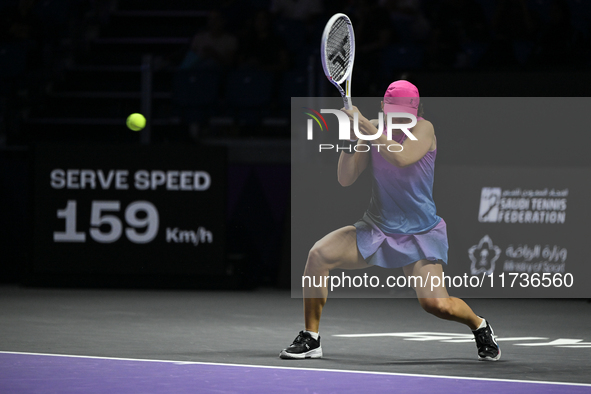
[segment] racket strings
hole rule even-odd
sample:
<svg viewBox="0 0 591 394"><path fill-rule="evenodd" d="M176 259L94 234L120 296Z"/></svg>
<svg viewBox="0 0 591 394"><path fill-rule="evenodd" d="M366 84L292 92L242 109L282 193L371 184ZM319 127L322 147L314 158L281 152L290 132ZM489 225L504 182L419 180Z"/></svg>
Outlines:
<svg viewBox="0 0 591 394"><path fill-rule="evenodd" d="M328 61L328 65L330 76L335 80L341 80L346 74L351 59L351 40L347 21L343 17L334 23L328 35L326 46L325 48Z"/></svg>

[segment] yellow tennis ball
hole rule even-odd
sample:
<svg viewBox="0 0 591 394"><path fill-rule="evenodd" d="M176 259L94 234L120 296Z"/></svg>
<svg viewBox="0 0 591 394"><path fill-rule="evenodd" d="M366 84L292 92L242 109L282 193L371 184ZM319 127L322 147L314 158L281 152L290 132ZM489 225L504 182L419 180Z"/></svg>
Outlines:
<svg viewBox="0 0 591 394"><path fill-rule="evenodd" d="M146 120L144 116L142 114L138 113L132 113L127 119L126 124L128 128L134 131L138 131L143 129L146 125Z"/></svg>

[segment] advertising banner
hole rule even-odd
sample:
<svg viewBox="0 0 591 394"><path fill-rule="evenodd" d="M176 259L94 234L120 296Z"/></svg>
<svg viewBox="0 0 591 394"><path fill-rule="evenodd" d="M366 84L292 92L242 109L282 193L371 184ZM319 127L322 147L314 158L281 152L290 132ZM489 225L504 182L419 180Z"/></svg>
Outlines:
<svg viewBox="0 0 591 394"><path fill-rule="evenodd" d="M462 294L479 297L586 297L590 295L586 281L591 269L585 262L587 252L589 231L587 223L591 213L587 197L591 191L591 184L580 180L591 179L591 169L569 168L558 169L550 168L478 167L445 166L437 172L436 195L439 213L448 223L449 253L449 265L446 271L449 275L486 278L478 288L470 286L459 286Z"/></svg>

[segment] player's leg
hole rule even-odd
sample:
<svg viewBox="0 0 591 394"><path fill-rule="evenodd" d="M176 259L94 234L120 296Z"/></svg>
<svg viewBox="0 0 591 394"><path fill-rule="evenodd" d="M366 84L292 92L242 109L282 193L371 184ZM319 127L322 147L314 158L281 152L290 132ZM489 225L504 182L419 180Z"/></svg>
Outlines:
<svg viewBox="0 0 591 394"><path fill-rule="evenodd" d="M317 242L309 252L304 273L305 280L303 289L305 328L309 331L318 332L319 324L323 306L326 302L328 292L326 279L330 271L336 268L345 269L360 269L369 267L357 249L356 230L354 226L347 226L330 233Z"/></svg>
<svg viewBox="0 0 591 394"><path fill-rule="evenodd" d="M476 330L482 321L463 300L449 296L444 284L431 288L431 277L437 276L441 279L443 270L441 263L436 263L426 260L421 260L402 268L407 278L411 276L420 277L423 284L422 286L416 286L415 290L420 303L424 310L442 319L457 321L466 325L472 330ZM427 279L429 283L426 283Z"/></svg>
<svg viewBox="0 0 591 394"><path fill-rule="evenodd" d="M433 282L433 277L437 277L442 278L443 268L440 263L436 263L426 260L421 260L402 268L407 278L411 276L420 277L420 281L416 282L415 290L420 303L424 310L440 318L459 322L468 326L473 332L475 336L478 349L478 355L480 360L499 360L501 352L494 338L494 333L489 323L484 319L476 315L468 305L461 299L449 296L446 288L442 280ZM437 286L430 286L435 283Z"/></svg>
<svg viewBox="0 0 591 394"><path fill-rule="evenodd" d="M317 242L309 252L304 273L303 288L305 331L300 332L290 347L280 353L280 358L318 358L322 356L322 351L318 334L321 314L327 299L328 292L327 285L330 270L337 268L344 269L361 269L369 266L358 251L356 237L356 230L354 226L347 226L330 233Z"/></svg>

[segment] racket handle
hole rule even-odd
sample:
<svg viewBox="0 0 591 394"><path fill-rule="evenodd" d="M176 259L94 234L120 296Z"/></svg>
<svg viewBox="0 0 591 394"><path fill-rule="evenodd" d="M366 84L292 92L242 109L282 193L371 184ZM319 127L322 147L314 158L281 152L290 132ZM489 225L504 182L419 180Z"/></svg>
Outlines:
<svg viewBox="0 0 591 394"><path fill-rule="evenodd" d="M345 96L344 98L343 96L344 105L345 109L349 110L353 107L351 98Z"/></svg>
<svg viewBox="0 0 591 394"><path fill-rule="evenodd" d="M352 67L353 67L351 64L351 68L350 73L346 81L346 88L344 97L345 101L345 106L347 110L351 110L353 107L351 95L351 91Z"/></svg>

